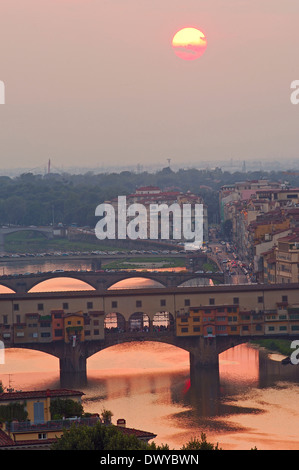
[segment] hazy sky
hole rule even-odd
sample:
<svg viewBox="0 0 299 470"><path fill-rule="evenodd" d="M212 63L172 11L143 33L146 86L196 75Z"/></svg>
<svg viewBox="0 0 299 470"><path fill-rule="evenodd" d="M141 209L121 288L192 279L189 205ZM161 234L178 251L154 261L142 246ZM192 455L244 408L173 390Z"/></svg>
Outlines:
<svg viewBox="0 0 299 470"><path fill-rule="evenodd" d="M6 105L0 105L0 168L45 166L50 157L54 166L90 166L164 163L168 157L175 163L210 161L224 159L284 159L297 157L299 140L299 107L290 103L290 83L299 78L299 0L36 0L0 0L0 79L6 86ZM195 61L184 61L175 55L171 46L172 37L181 28L188 26L199 28L206 34L208 44L205 54Z"/></svg>

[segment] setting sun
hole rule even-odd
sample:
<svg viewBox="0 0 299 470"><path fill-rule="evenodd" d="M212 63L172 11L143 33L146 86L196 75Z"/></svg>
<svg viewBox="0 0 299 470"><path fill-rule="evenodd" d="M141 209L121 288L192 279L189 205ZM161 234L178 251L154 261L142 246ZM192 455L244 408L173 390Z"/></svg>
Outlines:
<svg viewBox="0 0 299 470"><path fill-rule="evenodd" d="M172 46L176 55L181 58L185 60L193 60L198 58L204 53L207 46L207 41L204 33L195 28L189 27L182 29L175 34L172 41Z"/></svg>

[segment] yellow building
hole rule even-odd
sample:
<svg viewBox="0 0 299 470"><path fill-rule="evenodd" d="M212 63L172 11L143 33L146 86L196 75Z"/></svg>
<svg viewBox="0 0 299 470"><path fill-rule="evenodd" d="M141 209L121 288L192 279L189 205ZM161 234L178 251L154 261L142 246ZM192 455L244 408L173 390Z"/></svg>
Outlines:
<svg viewBox="0 0 299 470"><path fill-rule="evenodd" d="M85 340L84 329L84 317L82 312L65 314L63 317L64 321L64 339L66 343L72 342L73 340L81 342Z"/></svg>
<svg viewBox="0 0 299 470"><path fill-rule="evenodd" d="M16 403L24 405L24 409L28 414L27 420L22 422L14 421L10 423L6 423L4 431L7 436L15 442L47 441L61 436L64 428L72 423L72 420L68 420L52 421L50 407L52 399L70 399L80 403L84 392L64 389L58 389L56 390L49 390L17 392L5 392L0 395L0 406Z"/></svg>

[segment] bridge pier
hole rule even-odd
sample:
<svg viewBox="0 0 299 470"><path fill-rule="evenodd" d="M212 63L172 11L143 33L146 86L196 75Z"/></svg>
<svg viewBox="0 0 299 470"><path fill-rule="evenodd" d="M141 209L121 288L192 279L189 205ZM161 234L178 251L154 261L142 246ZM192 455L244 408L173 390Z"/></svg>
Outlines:
<svg viewBox="0 0 299 470"><path fill-rule="evenodd" d="M60 381L62 387L72 386L78 386L86 384L87 380L87 372L86 363L87 359L80 346L80 343L74 346L70 343L65 345L62 357L60 357Z"/></svg>
<svg viewBox="0 0 299 470"><path fill-rule="evenodd" d="M193 374L197 369L204 368L219 368L219 359L217 347L216 342L216 338L212 337L211 338L197 337L193 343L188 349L189 350L190 366L190 373Z"/></svg>

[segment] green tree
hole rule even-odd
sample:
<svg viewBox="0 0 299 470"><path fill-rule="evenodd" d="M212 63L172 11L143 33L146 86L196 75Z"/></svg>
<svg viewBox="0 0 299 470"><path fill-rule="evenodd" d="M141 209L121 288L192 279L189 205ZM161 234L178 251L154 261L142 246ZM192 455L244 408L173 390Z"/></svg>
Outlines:
<svg viewBox="0 0 299 470"><path fill-rule="evenodd" d="M0 421L5 422L10 422L14 420L21 421L26 421L28 416L28 414L26 410L25 409L25 405L21 403L10 403L6 405L0 405Z"/></svg>
<svg viewBox="0 0 299 470"><path fill-rule="evenodd" d="M220 450L218 447L218 443L217 445L207 442L206 435L203 433L201 433L201 439L193 438L182 447L181 450Z"/></svg>
<svg viewBox="0 0 299 470"><path fill-rule="evenodd" d="M99 422L93 426L83 426L85 425L76 426L74 423L71 428L67 430L64 430L63 434L52 446L52 450L141 450L149 448L148 444L139 440L136 436L132 435L129 436L125 434L115 425L105 425Z"/></svg>
<svg viewBox="0 0 299 470"><path fill-rule="evenodd" d="M73 400L69 399L62 399L58 398L51 401L50 408L51 417L57 419L62 419L63 417L67 418L75 416L81 417L84 411L82 404Z"/></svg>

